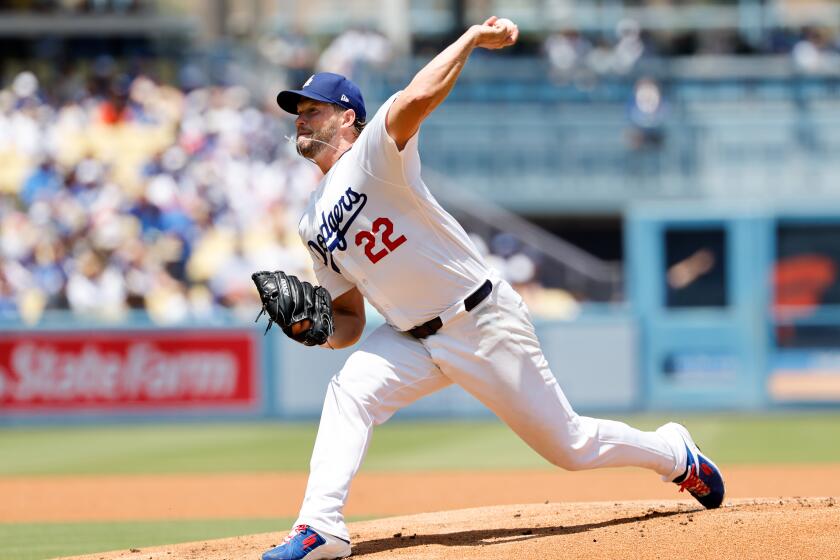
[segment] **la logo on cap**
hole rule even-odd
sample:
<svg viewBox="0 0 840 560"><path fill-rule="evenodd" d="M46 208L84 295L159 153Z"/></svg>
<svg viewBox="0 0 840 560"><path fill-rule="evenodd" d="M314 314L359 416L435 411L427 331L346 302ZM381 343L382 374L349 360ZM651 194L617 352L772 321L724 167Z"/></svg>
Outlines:
<svg viewBox="0 0 840 560"><path fill-rule="evenodd" d="M310 85L313 80L315 76L313 75L309 77L303 85L302 88L305 88Z"/></svg>

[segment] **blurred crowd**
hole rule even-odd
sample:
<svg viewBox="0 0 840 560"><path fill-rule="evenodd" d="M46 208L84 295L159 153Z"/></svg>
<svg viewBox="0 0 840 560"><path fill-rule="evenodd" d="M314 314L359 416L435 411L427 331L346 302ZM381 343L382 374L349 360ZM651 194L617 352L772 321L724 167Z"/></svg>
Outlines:
<svg viewBox="0 0 840 560"><path fill-rule="evenodd" d="M550 64L552 80L562 83L573 83L582 87L591 87L593 81L600 77L629 75L639 70L639 63L646 59L707 55L788 55L794 69L805 74L835 71L840 67L840 37L834 29L808 26L797 29L780 28L769 31L759 41L748 41L733 30L716 30L660 33L656 34L642 29L637 21L628 18L619 21L612 33L588 34L572 29L549 34L542 43L542 50Z"/></svg>
<svg viewBox="0 0 840 560"><path fill-rule="evenodd" d="M0 316L35 321L45 311L68 308L80 314L117 319L133 309L145 309L160 323L211 316L222 306L251 316L257 307L250 272L271 265L309 278L311 262L297 236L296 217L318 178L317 168L297 156L285 136L292 133L291 122L255 104L243 87L207 87L184 91L156 83L142 76L130 80L117 77L105 93L84 92L58 104L45 101L36 76L24 71L0 95Z"/></svg>
<svg viewBox="0 0 840 560"><path fill-rule="evenodd" d="M313 38L302 31L293 29L282 33L269 33L261 37L257 44L257 51L274 69L282 69L285 74L285 83L296 87L301 84L314 72L333 72L355 79L360 68L379 70L385 69L394 58L394 48L390 40L377 30L361 27L353 27L339 34L320 50Z"/></svg>
<svg viewBox="0 0 840 560"><path fill-rule="evenodd" d="M0 11L24 11L38 13L60 12L66 14L104 14L115 14L136 13L149 8L149 2L145 0L3 0L0 4Z"/></svg>
<svg viewBox="0 0 840 560"><path fill-rule="evenodd" d="M57 88L62 95L48 99L34 74L22 71L0 94L0 318L35 322L52 310L71 310L78 316L109 320L122 320L133 310L145 310L156 323L166 324L195 319L206 320L231 313L241 319L250 319L260 307L249 274L264 268L281 269L312 281L311 260L297 234L297 222L310 193L321 177L318 169L295 153L292 121L269 102L262 108L242 86L182 88L162 85L142 75L132 79L118 76L101 83L73 79ZM498 242L491 247L476 238L494 266L531 295L538 286L533 262L524 255L514 255Z"/></svg>
<svg viewBox="0 0 840 560"><path fill-rule="evenodd" d="M543 43L543 50L550 64L553 79L558 82L573 82L583 85L599 76L614 74L619 75L629 74L644 55L650 55L652 49L651 40L643 37L641 28L635 20L625 19L617 25L614 37L588 37L575 30L571 30L555 33L548 36Z"/></svg>

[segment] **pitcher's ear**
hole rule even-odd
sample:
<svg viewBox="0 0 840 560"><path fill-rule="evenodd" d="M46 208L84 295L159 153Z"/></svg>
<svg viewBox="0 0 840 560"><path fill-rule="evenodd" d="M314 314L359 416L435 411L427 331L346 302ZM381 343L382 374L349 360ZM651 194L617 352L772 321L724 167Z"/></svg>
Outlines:
<svg viewBox="0 0 840 560"><path fill-rule="evenodd" d="M354 109L345 109L342 115L342 120L341 127L353 127L356 120L356 115Z"/></svg>

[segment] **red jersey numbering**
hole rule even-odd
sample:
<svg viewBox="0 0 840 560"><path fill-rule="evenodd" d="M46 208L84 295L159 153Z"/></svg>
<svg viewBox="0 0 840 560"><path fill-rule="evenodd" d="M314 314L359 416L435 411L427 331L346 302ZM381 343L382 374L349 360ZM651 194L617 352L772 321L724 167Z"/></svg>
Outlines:
<svg viewBox="0 0 840 560"><path fill-rule="evenodd" d="M372 222L372 231L359 231L355 237L355 242L358 247L364 245L365 253L369 260L374 264L396 249L406 241L406 237L402 234L395 238L392 237L394 225L392 221L385 217L380 217ZM384 247L377 249L377 241L376 234L381 232L381 240Z"/></svg>

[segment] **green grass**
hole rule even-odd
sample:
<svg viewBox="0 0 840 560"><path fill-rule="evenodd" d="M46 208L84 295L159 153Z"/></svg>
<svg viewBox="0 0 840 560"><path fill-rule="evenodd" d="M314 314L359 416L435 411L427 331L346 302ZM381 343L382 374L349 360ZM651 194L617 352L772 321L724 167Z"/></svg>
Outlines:
<svg viewBox="0 0 840 560"><path fill-rule="evenodd" d="M291 424L169 424L165 425L127 425L100 427L29 428L0 431L0 475L70 474L203 473L276 471L306 471L316 430L315 425Z"/></svg>
<svg viewBox="0 0 840 560"><path fill-rule="evenodd" d="M239 519L235 520L209 520L101 523L26 523L0 524L0 557L4 560L39 560L61 556L77 555L104 551L145 547L274 531L278 532L278 543L282 533L287 531L294 519L262 519L248 520ZM258 557L260 551L255 551L254 558Z"/></svg>
<svg viewBox="0 0 840 560"><path fill-rule="evenodd" d="M31 475L90 475L111 474L306 471L316 430L315 424L241 423L233 424L174 424L0 429L0 476ZM455 470L552 468L522 442L506 427L497 421L476 422L393 422L377 428L363 470ZM26 523L0 524L0 560L41 560L52 557L157 545L271 531L286 531L293 519L261 519L104 523ZM699 444L715 461L723 464L799 463L840 462L840 446L831 443L840 441L840 413L811 413L747 415L734 414L670 416L686 424ZM644 415L620 418L641 429L653 429L670 418L665 416Z"/></svg>
<svg viewBox="0 0 840 560"><path fill-rule="evenodd" d="M840 439L840 413L780 413L768 415L733 414L720 416L675 416L674 419L683 423L689 428L696 443L716 462L722 464L782 464L805 463L840 463L840 447L836 444ZM651 430L658 425L659 420L647 421L641 420L637 426Z"/></svg>
<svg viewBox="0 0 840 560"><path fill-rule="evenodd" d="M299 424L239 423L235 424L186 424L92 427L10 428L0 430L0 476L24 475L263 472L280 471L306 471L316 430L313 423ZM504 425L495 421L478 422L393 422L377 428L363 470L467 470L549 468L547 463L523 443ZM797 413L756 415L674 415L673 418L686 424L701 447L718 462L725 464L742 463L791 463L840 462L840 446L829 443L840 441L840 413ZM653 429L668 417L646 415L621 418L642 429Z"/></svg>

